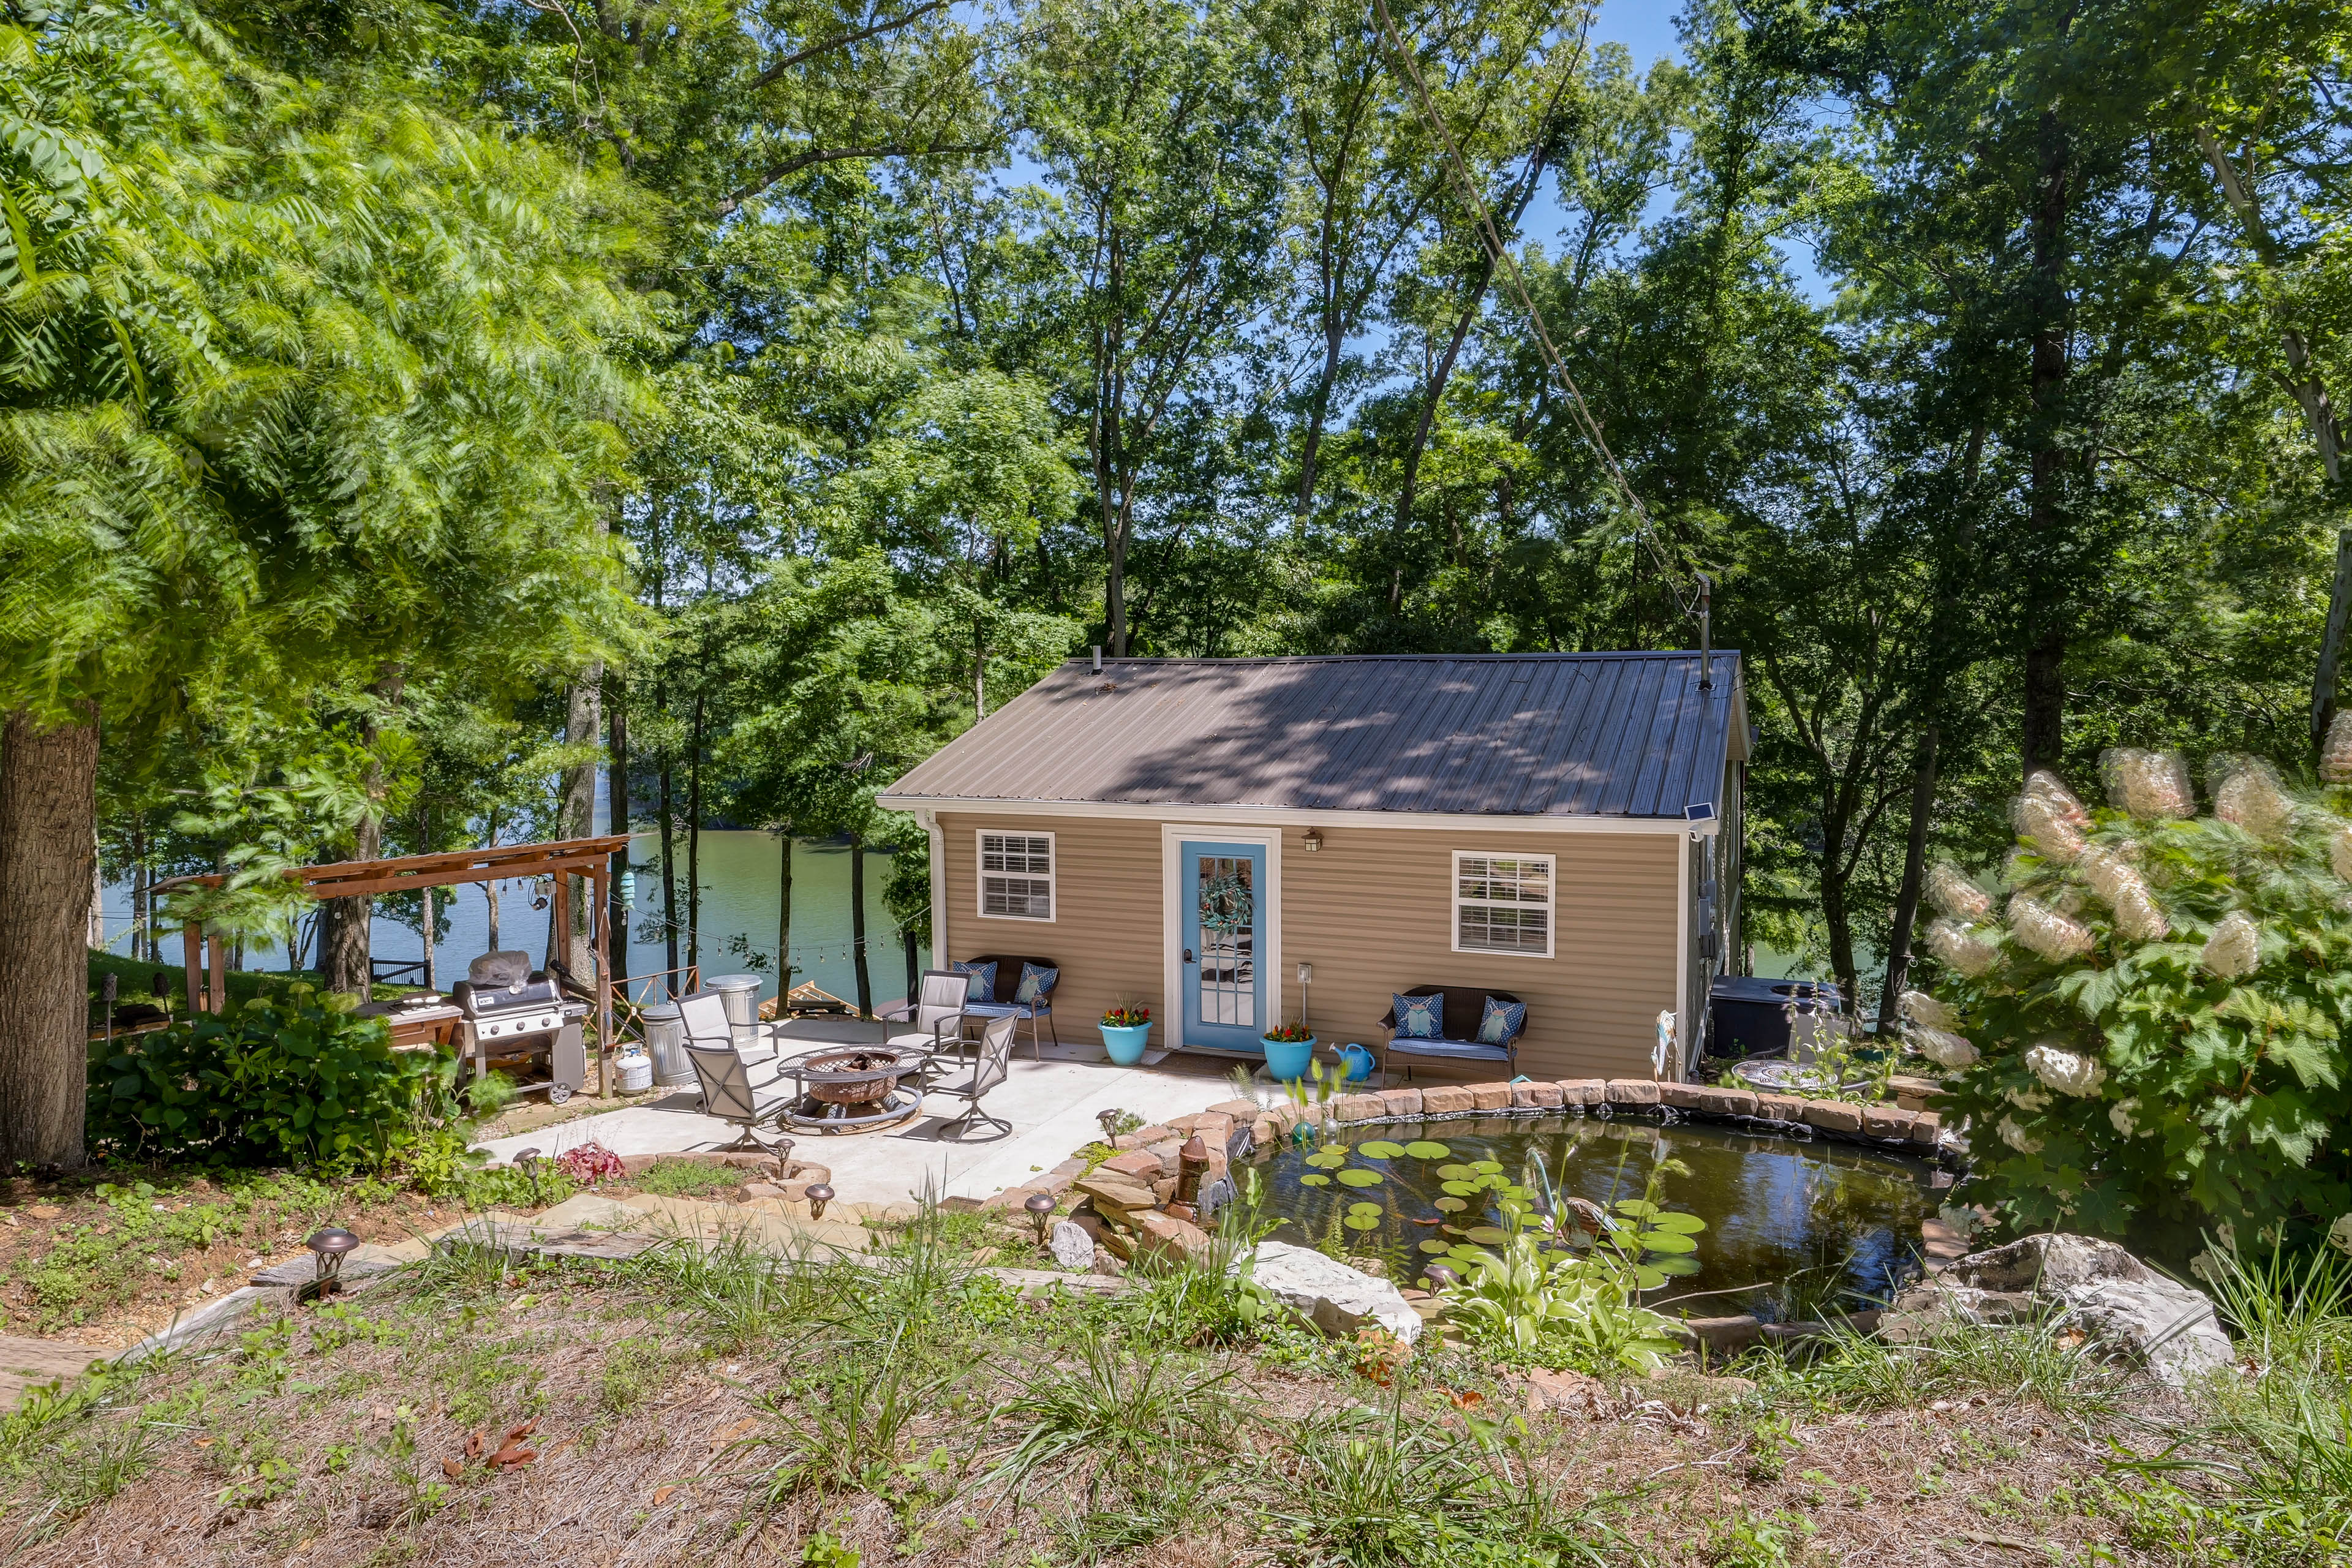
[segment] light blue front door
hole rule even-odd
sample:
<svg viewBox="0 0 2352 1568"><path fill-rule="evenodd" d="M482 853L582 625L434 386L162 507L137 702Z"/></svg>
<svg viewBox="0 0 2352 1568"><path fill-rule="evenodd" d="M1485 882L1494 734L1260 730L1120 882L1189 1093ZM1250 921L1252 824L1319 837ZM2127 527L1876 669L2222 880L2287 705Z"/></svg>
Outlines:
<svg viewBox="0 0 2352 1568"><path fill-rule="evenodd" d="M1270 1022L1265 1014L1265 981L1260 946L1266 849L1263 845L1185 841L1180 845L1182 865L1183 958L1181 973L1184 1043L1238 1049L1255 1048Z"/></svg>

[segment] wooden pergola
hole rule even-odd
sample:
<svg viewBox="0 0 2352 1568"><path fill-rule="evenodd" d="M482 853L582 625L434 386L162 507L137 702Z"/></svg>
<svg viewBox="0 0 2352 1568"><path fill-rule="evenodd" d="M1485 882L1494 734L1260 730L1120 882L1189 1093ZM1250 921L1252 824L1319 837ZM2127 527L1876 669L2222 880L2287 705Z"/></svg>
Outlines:
<svg viewBox="0 0 2352 1568"><path fill-rule="evenodd" d="M283 876L315 900L364 896L542 876L550 877L554 927L568 935L571 930L571 876L585 877L591 885L588 912L595 961L598 1090L604 1092L612 1036L612 999L608 894L613 856L625 852L630 837L625 834L289 868ZM182 929L188 1003L191 1012L220 1012L226 1007L226 942L192 922ZM171 879L156 885L156 893L181 887L219 887L226 879L218 873Z"/></svg>

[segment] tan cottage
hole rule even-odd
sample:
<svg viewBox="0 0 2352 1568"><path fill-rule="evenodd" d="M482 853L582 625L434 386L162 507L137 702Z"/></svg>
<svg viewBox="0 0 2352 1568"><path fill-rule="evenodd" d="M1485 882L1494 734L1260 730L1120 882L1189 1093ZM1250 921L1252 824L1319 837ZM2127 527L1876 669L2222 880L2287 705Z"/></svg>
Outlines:
<svg viewBox="0 0 2352 1568"><path fill-rule="evenodd" d="M1304 1020L1327 1046L1358 1040L1383 1052L1392 994L1435 985L1474 1020L1485 993L1507 993L1526 1005L1516 1068L1534 1078L1651 1076L1664 1011L1675 1020L1668 1077L1695 1058L1708 991L1737 931L1744 770L1749 734L1738 656L1662 653L1071 661L897 781L879 804L916 815L930 836L934 952L943 959L1023 953L1059 966L1053 1022L1063 1040L1090 1039L1102 1010L1119 1002L1151 1007L1154 1047L1255 1058L1269 1024ZM1391 1080L1495 1078L1492 1063L1397 1056Z"/></svg>

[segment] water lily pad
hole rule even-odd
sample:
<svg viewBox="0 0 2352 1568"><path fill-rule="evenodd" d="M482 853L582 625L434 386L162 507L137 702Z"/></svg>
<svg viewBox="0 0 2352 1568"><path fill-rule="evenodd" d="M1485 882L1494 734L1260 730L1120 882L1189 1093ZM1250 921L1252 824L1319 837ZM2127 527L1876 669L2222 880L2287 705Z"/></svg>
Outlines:
<svg viewBox="0 0 2352 1568"><path fill-rule="evenodd" d="M1471 1168L1474 1172L1485 1173L1500 1173L1504 1168L1499 1162L1492 1160L1481 1160L1473 1163Z"/></svg>
<svg viewBox="0 0 2352 1568"><path fill-rule="evenodd" d="M1448 1146L1443 1143L1425 1140L1418 1140L1403 1145L1406 1155L1421 1160L1445 1159L1450 1157L1451 1152Z"/></svg>
<svg viewBox="0 0 2352 1568"><path fill-rule="evenodd" d="M1657 1205L1642 1199L1627 1199L1617 1202L1613 1206L1618 1213L1640 1218L1645 1218L1662 1212Z"/></svg>
<svg viewBox="0 0 2352 1568"><path fill-rule="evenodd" d="M1643 1290L1657 1289L1664 1284L1666 1276L1661 1269L1654 1266L1643 1265L1636 1267L1633 1272L1637 1286Z"/></svg>
<svg viewBox="0 0 2352 1568"><path fill-rule="evenodd" d="M1307 1155L1305 1162L1308 1165L1326 1170L1336 1169L1347 1163L1348 1156L1344 1150L1328 1149Z"/></svg>
<svg viewBox="0 0 2352 1568"><path fill-rule="evenodd" d="M1307 1173L1297 1177L1301 1184L1311 1186L1326 1186L1330 1184L1331 1179L1330 1175L1316 1173Z"/></svg>
<svg viewBox="0 0 2352 1568"><path fill-rule="evenodd" d="M1694 1235L1707 1229L1706 1222L1696 1215L1683 1213L1662 1212L1647 1217L1649 1229L1684 1235Z"/></svg>
<svg viewBox="0 0 2352 1568"><path fill-rule="evenodd" d="M1346 1211L1351 1214L1369 1213L1378 1215L1385 1212L1382 1205L1377 1203L1362 1201L1349 1204Z"/></svg>
<svg viewBox="0 0 2352 1568"><path fill-rule="evenodd" d="M1380 1215L1351 1214L1345 1216L1342 1223L1346 1227L1358 1232L1367 1232L1380 1228L1381 1221Z"/></svg>
<svg viewBox="0 0 2352 1568"><path fill-rule="evenodd" d="M1665 1254L1679 1254L1694 1252L1697 1247L1696 1241L1688 1235L1655 1230L1642 1232L1638 1239L1648 1252Z"/></svg>
<svg viewBox="0 0 2352 1568"><path fill-rule="evenodd" d="M1469 1205L1464 1197L1450 1195L1433 1200L1433 1206L1444 1213L1457 1213L1466 1209Z"/></svg>
<svg viewBox="0 0 2352 1568"><path fill-rule="evenodd" d="M1423 1254L1434 1256L1446 1256L1452 1251L1451 1247L1445 1242L1433 1238L1421 1241L1418 1245L1418 1250Z"/></svg>
<svg viewBox="0 0 2352 1568"><path fill-rule="evenodd" d="M1489 1226L1471 1227L1465 1234L1469 1241L1487 1245L1500 1245L1509 1240L1507 1233L1500 1228Z"/></svg>
<svg viewBox="0 0 2352 1568"><path fill-rule="evenodd" d="M1644 1266L1666 1276L1685 1276L1699 1273L1704 1266L1696 1257L1689 1255L1676 1256L1664 1256L1646 1260Z"/></svg>
<svg viewBox="0 0 2352 1568"><path fill-rule="evenodd" d="M1350 1168L1337 1172L1337 1180L1345 1185L1360 1188L1381 1184L1381 1178L1379 1173L1360 1168Z"/></svg>
<svg viewBox="0 0 2352 1568"><path fill-rule="evenodd" d="M1476 1173L1466 1164L1454 1163L1439 1167L1435 1173L1442 1179L1451 1181L1463 1181L1471 1179Z"/></svg>
<svg viewBox="0 0 2352 1568"><path fill-rule="evenodd" d="M1403 1145L1383 1140L1373 1140L1358 1145L1355 1152L1362 1158L1388 1160L1403 1156L1407 1151Z"/></svg>
<svg viewBox="0 0 2352 1568"><path fill-rule="evenodd" d="M1484 1189L1476 1184L1466 1182L1445 1182L1442 1189L1446 1194L1457 1198L1467 1198L1476 1194Z"/></svg>

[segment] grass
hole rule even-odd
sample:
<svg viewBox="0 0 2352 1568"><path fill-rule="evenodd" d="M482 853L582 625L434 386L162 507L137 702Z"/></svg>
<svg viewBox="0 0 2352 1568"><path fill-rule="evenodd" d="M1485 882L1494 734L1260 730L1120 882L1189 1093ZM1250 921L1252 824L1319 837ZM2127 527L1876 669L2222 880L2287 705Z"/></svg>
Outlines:
<svg viewBox="0 0 2352 1568"><path fill-rule="evenodd" d="M667 1159L655 1162L648 1169L629 1178L629 1184L646 1193L681 1197L713 1197L733 1193L744 1184L747 1173L735 1168L707 1162Z"/></svg>

